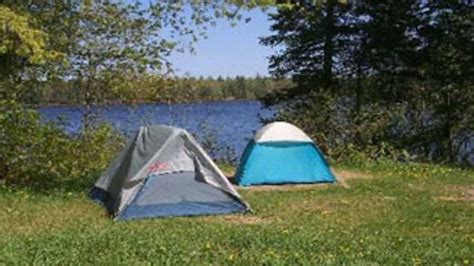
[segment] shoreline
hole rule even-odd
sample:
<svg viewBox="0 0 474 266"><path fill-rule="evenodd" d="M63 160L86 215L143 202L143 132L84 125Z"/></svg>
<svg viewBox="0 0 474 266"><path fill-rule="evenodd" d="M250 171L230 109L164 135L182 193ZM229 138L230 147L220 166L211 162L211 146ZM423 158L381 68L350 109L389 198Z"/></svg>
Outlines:
<svg viewBox="0 0 474 266"><path fill-rule="evenodd" d="M152 105L159 104L166 105L189 104L215 103L220 102L250 102L254 101L259 102L261 101L257 99L221 99L217 100L205 100L191 101L177 102L147 101L143 101L134 103L122 102L111 102L103 104L96 104L92 106L108 107L121 105L122 106ZM66 104L68 103L48 103L46 104L31 104L31 107L36 109L38 108L61 107L76 107L80 108L85 106L77 103Z"/></svg>

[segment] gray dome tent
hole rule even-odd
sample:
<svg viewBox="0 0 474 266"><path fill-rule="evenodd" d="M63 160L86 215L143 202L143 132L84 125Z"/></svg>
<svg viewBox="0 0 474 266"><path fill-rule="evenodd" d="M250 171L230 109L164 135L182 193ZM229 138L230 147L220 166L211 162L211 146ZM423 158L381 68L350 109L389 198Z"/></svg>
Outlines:
<svg viewBox="0 0 474 266"><path fill-rule="evenodd" d="M186 130L165 126L141 127L136 135L119 154L101 177L97 181L90 194L93 199L100 201L115 218L120 220L155 217L184 216L246 212L249 207L211 159L192 136Z"/></svg>

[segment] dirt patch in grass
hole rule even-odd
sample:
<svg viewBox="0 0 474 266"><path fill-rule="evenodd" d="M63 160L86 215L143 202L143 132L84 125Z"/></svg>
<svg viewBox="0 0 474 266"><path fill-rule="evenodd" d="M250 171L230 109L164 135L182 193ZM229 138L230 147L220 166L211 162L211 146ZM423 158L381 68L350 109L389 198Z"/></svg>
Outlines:
<svg viewBox="0 0 474 266"><path fill-rule="evenodd" d="M332 213L334 208L334 204L327 201L318 200L314 199L315 200L307 200L289 203L286 208L287 210L295 213L299 212L304 213L316 213L324 215L327 215Z"/></svg>
<svg viewBox="0 0 474 266"><path fill-rule="evenodd" d="M325 188L331 186L338 185L346 188L350 187L347 181L364 179L365 180L374 178L374 176L368 173L351 171L341 170L332 170L337 179L337 183L325 183L303 184L291 184L269 185L264 185L244 187L239 187L240 189L252 191L279 191L302 190L308 190L318 188ZM232 177L229 179L233 181Z"/></svg>
<svg viewBox="0 0 474 266"><path fill-rule="evenodd" d="M248 190L257 191L274 191L283 190L281 191L292 190L309 189L317 187L326 187L330 185L335 185L330 183L316 183L314 184L291 184L269 185L264 185L245 187L239 187L239 188ZM373 179L374 177L372 174L363 172L356 171L340 170L331 169L335 176L337 181L336 185L340 185L347 188L350 187L347 183L348 180L369 179ZM236 184L235 175L235 169L230 167L223 167L222 171L230 182L233 184Z"/></svg>
<svg viewBox="0 0 474 266"><path fill-rule="evenodd" d="M239 187L239 189L253 191L280 191L301 190L308 190L316 188L321 188L331 186L335 185L334 184L326 183L317 183L313 184L292 184L270 185L263 185L255 186L243 187Z"/></svg>
<svg viewBox="0 0 474 266"><path fill-rule="evenodd" d="M233 215L219 216L215 216L203 217L202 219L207 222L219 222L232 224L239 225L250 225L265 224L271 222L270 218L266 218L252 215L248 214L243 214L245 215Z"/></svg>
<svg viewBox="0 0 474 266"><path fill-rule="evenodd" d="M369 173L359 172L355 171L339 170L333 170L333 172L336 176L338 180L340 179L344 180L359 179L372 179L375 177Z"/></svg>
<svg viewBox="0 0 474 266"><path fill-rule="evenodd" d="M297 217L295 222L303 221L311 216L310 220L318 219L327 221L329 223L334 223L354 226L378 219L383 216L384 210L386 210L388 202L380 197L375 198L373 197L349 197L327 200L329 199L317 198L294 202L289 203L280 217L286 220L290 219L294 220Z"/></svg>
<svg viewBox="0 0 474 266"><path fill-rule="evenodd" d="M474 202L474 186L461 186L455 185L457 186L448 186L444 188L444 191L449 193L451 195L445 195L436 197L437 200L444 201L449 201L460 202L458 201Z"/></svg>
<svg viewBox="0 0 474 266"><path fill-rule="evenodd" d="M231 169L232 170L225 169L221 169L222 172L227 179L232 182L234 179L235 175L235 171Z"/></svg>
<svg viewBox="0 0 474 266"><path fill-rule="evenodd" d="M372 179L375 177L374 176L368 173L354 171L340 170L334 170L333 168L333 172L335 175L337 180L340 185L346 188L350 187L348 183L352 180L359 180L364 179L362 180Z"/></svg>

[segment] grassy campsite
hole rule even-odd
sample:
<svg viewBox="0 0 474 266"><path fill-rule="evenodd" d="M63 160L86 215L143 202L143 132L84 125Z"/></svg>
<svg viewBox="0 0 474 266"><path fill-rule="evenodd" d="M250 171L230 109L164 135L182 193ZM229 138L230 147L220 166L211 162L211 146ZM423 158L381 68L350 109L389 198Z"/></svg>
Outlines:
<svg viewBox="0 0 474 266"><path fill-rule="evenodd" d="M469 1L238 0L203 1L191 0L107 0L29 1L5 0L0 1L0 265L378 265L474 265L474 1Z"/></svg>
<svg viewBox="0 0 474 266"><path fill-rule="evenodd" d="M238 265L259 264L340 264L346 262L357 264L440 264L471 265L474 261L474 188L472 184L473 171L455 168L420 164L388 164L371 165L335 165L335 173L344 181L333 185L276 186L247 188L238 190L252 206L254 213L193 218L152 219L129 222L115 222L104 215L104 210L87 198L85 191L70 191L66 188L45 192L2 189L0 199L1 262L5 264L75 264L82 263L107 264L154 263L171 265L182 264L234 264Z"/></svg>

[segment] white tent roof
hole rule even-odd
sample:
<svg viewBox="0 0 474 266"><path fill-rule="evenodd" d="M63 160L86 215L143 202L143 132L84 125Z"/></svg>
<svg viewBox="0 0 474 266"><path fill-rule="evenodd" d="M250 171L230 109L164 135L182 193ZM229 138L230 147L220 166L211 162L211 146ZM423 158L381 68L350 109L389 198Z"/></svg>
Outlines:
<svg viewBox="0 0 474 266"><path fill-rule="evenodd" d="M259 130L256 134L254 138L254 142L271 142L284 141L307 142L313 142L302 130L295 126L289 123L283 122L275 122L268 124Z"/></svg>

